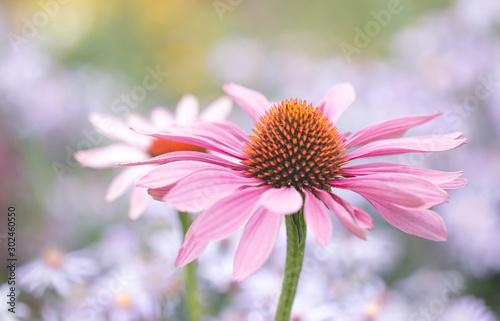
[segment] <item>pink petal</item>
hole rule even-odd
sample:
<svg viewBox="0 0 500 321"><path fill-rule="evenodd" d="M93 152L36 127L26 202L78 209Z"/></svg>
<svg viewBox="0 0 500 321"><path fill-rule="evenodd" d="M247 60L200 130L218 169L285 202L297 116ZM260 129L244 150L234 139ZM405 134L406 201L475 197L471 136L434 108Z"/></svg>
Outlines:
<svg viewBox="0 0 500 321"><path fill-rule="evenodd" d="M230 83L223 86L223 88L227 95L231 97L235 103L245 110L252 118L254 121L258 121L260 117L264 115L266 111L270 108L271 104L263 95L258 92L233 83Z"/></svg>
<svg viewBox="0 0 500 321"><path fill-rule="evenodd" d="M208 138L200 137L195 137L187 135L177 135L161 133L153 133L145 132L137 129L133 129L136 131L145 135L157 138L186 143L189 144L205 148L225 155L240 159L245 159L245 157L241 155L241 152L228 147L221 143Z"/></svg>
<svg viewBox="0 0 500 321"><path fill-rule="evenodd" d="M89 116L90 121L96 129L104 135L112 139L125 142L133 146L136 146L141 149L145 150L149 147L151 140L148 138L138 134L130 129L131 128L118 118L113 116L95 113L91 113Z"/></svg>
<svg viewBox="0 0 500 321"><path fill-rule="evenodd" d="M148 194L155 200L163 202L163 199L166 195L177 183L172 183L172 184L158 188L152 188L148 189Z"/></svg>
<svg viewBox="0 0 500 321"><path fill-rule="evenodd" d="M468 182L467 179L459 178L456 179L452 181L440 184L439 185L441 188L446 189L455 189L467 186Z"/></svg>
<svg viewBox="0 0 500 321"><path fill-rule="evenodd" d="M106 202L111 202L123 194L129 187L133 186L135 181L153 167L149 166L137 166L135 167L131 167L124 170L114 178L107 190L105 197Z"/></svg>
<svg viewBox="0 0 500 321"><path fill-rule="evenodd" d="M124 144L114 144L104 147L96 148L84 151L79 151L74 154L75 159L83 165L86 166L96 168L101 168L116 167L118 163L142 161L149 158L149 154L135 147Z"/></svg>
<svg viewBox="0 0 500 321"><path fill-rule="evenodd" d="M167 110L161 107L156 107L151 113L151 120L153 124L156 129L162 131L166 131L172 126L174 122L174 118L172 114Z"/></svg>
<svg viewBox="0 0 500 321"><path fill-rule="evenodd" d="M202 240L194 238L188 242L179 250L178 255L175 262L175 267L181 268L188 264L197 258L205 249L208 245L209 241Z"/></svg>
<svg viewBox="0 0 500 321"><path fill-rule="evenodd" d="M407 138L389 139L372 142L357 149L347 154L344 159L346 161L358 158L365 157L388 155L415 152L437 152L450 150L466 144L466 139L455 139L461 133L455 133L455 134L436 136L427 136Z"/></svg>
<svg viewBox="0 0 500 321"><path fill-rule="evenodd" d="M340 137L343 142L345 142L349 136L350 136L352 132L350 131L346 131L348 132L344 132L340 134Z"/></svg>
<svg viewBox="0 0 500 321"><path fill-rule="evenodd" d="M340 199L333 194L322 190L316 190L316 192L321 199L328 207L337 217L347 229L355 235L362 239L366 239L366 233L365 229L358 225L350 212L340 203L337 201Z"/></svg>
<svg viewBox="0 0 500 321"><path fill-rule="evenodd" d="M205 240L210 240L221 239L226 237L233 233L243 225L251 216L254 212L258 204L260 198L265 188L250 188L238 191L216 202L206 210L200 214L200 221L194 233L195 236Z"/></svg>
<svg viewBox="0 0 500 321"><path fill-rule="evenodd" d="M263 193L261 200L261 204L273 212L286 215L296 213L300 210L303 204L302 195L293 187L283 187L278 189L272 188Z"/></svg>
<svg viewBox="0 0 500 321"><path fill-rule="evenodd" d="M373 141L385 139L398 138L400 137L409 129L429 121L442 114L437 112L433 114L421 116L413 116L398 118L376 124L373 124L363 128L355 133L345 144L346 148L349 148L355 146L363 145Z"/></svg>
<svg viewBox="0 0 500 321"><path fill-rule="evenodd" d="M217 141L232 149L242 153L245 147L241 141L229 133L222 127L220 123L195 122L190 126L186 126L174 128L173 131L174 134L178 134L187 135L195 137L199 137Z"/></svg>
<svg viewBox="0 0 500 321"><path fill-rule="evenodd" d="M145 211L151 200L151 199L147 192L147 189L141 188L134 188L131 195L130 200L129 217L131 220L135 220Z"/></svg>
<svg viewBox="0 0 500 321"><path fill-rule="evenodd" d="M391 204L383 204L379 203L374 200L369 200L371 204L375 207L388 222L399 229L407 233L419 236L428 239L436 241L446 241L448 238L445 225L441 217L435 212L431 210L413 209L404 208Z"/></svg>
<svg viewBox="0 0 500 321"><path fill-rule="evenodd" d="M220 166L208 163L196 161L185 161L181 162L178 162L161 165L156 167L143 176L136 182L136 186L148 188L159 188L176 182L194 172L203 169L218 169Z"/></svg>
<svg viewBox="0 0 500 321"><path fill-rule="evenodd" d="M332 194L332 196L336 202L343 206L351 215L354 219L357 225L364 229L369 230L373 229L373 219L367 212L356 207L339 197L339 196Z"/></svg>
<svg viewBox="0 0 500 321"><path fill-rule="evenodd" d="M156 157L147 159L147 160L131 163L118 164L121 166L130 166L150 164L163 164L182 161L197 161L214 164L227 168L232 169L241 170L246 168L246 166L234 163L222 158L218 156L205 153L193 151L177 151L163 154Z"/></svg>
<svg viewBox="0 0 500 321"><path fill-rule="evenodd" d="M179 181L163 199L166 204L180 211L189 212L196 212L205 209L216 201L230 194L242 186L255 186L263 183L259 179L243 177L240 173L230 170L222 168L212 170L207 170L195 171Z"/></svg>
<svg viewBox="0 0 500 321"><path fill-rule="evenodd" d="M448 199L448 194L438 186L424 179L411 175L395 173L397 174L375 174L358 177L342 178L335 181L330 184L333 187L348 189L353 191L361 195L367 199L373 199L379 202L385 202L399 205L411 208L429 208L444 202Z"/></svg>
<svg viewBox="0 0 500 321"><path fill-rule="evenodd" d="M196 97L192 95L186 95L182 97L177 106L175 119L177 125L185 125L189 124L193 122L197 119L198 115L199 106L198 101Z"/></svg>
<svg viewBox="0 0 500 321"><path fill-rule="evenodd" d="M198 216L193 222L186 234L182 247L179 250L178 255L175 262L175 266L181 268L189 263L195 259L203 252L207 245L208 245L209 241L204 240L194 237L194 232L200 220L200 216Z"/></svg>
<svg viewBox="0 0 500 321"><path fill-rule="evenodd" d="M243 142L250 142L250 139L249 139L247 134L237 126L229 122L223 122L216 124L219 126L218 127L222 128L227 132L234 136L236 138Z"/></svg>
<svg viewBox="0 0 500 321"><path fill-rule="evenodd" d="M305 195L304 210L304 218L307 225L310 226L315 236L316 241L320 246L324 246L328 244L331 238L332 232L332 228L330 219L327 212L324 204L319 200L307 189L302 189Z"/></svg>
<svg viewBox="0 0 500 321"><path fill-rule="evenodd" d="M143 130L151 131L155 131L156 129L150 121L140 115L136 114L131 114L128 118L127 120L129 127L141 128Z"/></svg>
<svg viewBox="0 0 500 321"><path fill-rule="evenodd" d="M263 265L270 255L275 245L279 232L281 224L281 216L271 212L261 206L255 213L246 224L244 231L235 254L233 272L233 278L240 282L257 271Z"/></svg>
<svg viewBox="0 0 500 321"><path fill-rule="evenodd" d="M446 172L434 170L418 168L411 166L387 163L372 163L368 164L356 165L342 169L342 175L347 176L358 176L381 173L400 173L413 175L427 180L443 188L448 183L454 182L458 177L462 176L463 172Z"/></svg>
<svg viewBox="0 0 500 321"><path fill-rule="evenodd" d="M325 98L318 104L318 108L331 120L334 125L345 110L351 105L355 98L355 93L354 89L351 84L347 83L343 83L335 86L329 90Z"/></svg>
<svg viewBox="0 0 500 321"><path fill-rule="evenodd" d="M200 120L207 122L221 122L225 120L229 114L231 110L232 106L232 102L230 98L225 96L219 98L207 107L204 109L200 116Z"/></svg>

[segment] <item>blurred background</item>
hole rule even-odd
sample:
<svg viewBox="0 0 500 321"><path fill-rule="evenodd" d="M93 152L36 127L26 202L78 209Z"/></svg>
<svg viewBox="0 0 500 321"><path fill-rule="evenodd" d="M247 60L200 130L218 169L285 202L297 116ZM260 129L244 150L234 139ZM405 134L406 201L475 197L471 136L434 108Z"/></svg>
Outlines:
<svg viewBox="0 0 500 321"><path fill-rule="evenodd" d="M498 320L500 306L500 2L496 0L416 1L406 0L340 1L256 1L234 0L192 1L3 0L0 4L0 152L2 220L0 234L2 262L7 262L7 208L16 207L17 296L16 319L2 303L0 320L186 320L183 302L183 271L174 267L175 256L183 237L174 212L156 201L138 221L128 220L128 195L109 203L104 200L106 189L119 169L85 169L72 158L76 151L111 144L109 138L91 142L89 112L99 112L125 118L115 103L142 85L146 76L155 75L155 87L133 101L128 111L147 117L158 105L173 110L183 94L196 94L203 108L223 94L222 85L231 81L260 91L272 101L298 97L316 103L335 82L352 82L358 98L337 124L341 131L354 131L370 123L402 116L440 112L444 115L409 132L414 136L462 131L469 143L456 150L434 155L409 155L386 158L392 162L448 171L464 170L469 186L451 192L450 202L435 209L444 217L450 241L438 243L407 235L386 223L376 211L355 195L344 196L373 215L376 224L367 241L358 240L336 222L331 244L322 249L311 239L308 244L303 274L295 303L293 320ZM231 281L232 260L238 237L212 244L199 259L200 300L204 309L204 320L272 320L280 290L285 251L285 236L283 232L271 258L261 270L240 284ZM249 132L253 123L235 104L228 118ZM0 276L2 302L8 293L7 272Z"/></svg>

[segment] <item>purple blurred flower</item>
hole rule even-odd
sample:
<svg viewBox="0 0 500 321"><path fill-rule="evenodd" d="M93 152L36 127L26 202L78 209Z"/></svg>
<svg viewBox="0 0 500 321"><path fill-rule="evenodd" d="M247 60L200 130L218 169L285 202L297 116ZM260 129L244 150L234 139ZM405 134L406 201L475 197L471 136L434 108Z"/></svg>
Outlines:
<svg viewBox="0 0 500 321"><path fill-rule="evenodd" d="M438 321L498 321L498 319L488 306L485 305L484 301L471 296L466 296L468 297L463 297L455 301L446 308L444 312L437 320Z"/></svg>
<svg viewBox="0 0 500 321"><path fill-rule="evenodd" d="M19 283L22 288L36 296L42 296L47 289L53 289L61 296L67 295L75 284L82 284L89 278L97 274L98 270L94 261L90 259L81 253L76 252L68 253L64 253L56 248L52 247L47 249L43 252L41 257L19 268Z"/></svg>
<svg viewBox="0 0 500 321"><path fill-rule="evenodd" d="M140 272L141 267L131 263L130 265L122 266L115 268L95 281L87 298L82 299L78 310L79 316L89 318L96 320L124 321L147 320L153 320L156 312L156 306L157 302L144 287Z"/></svg>
<svg viewBox="0 0 500 321"><path fill-rule="evenodd" d="M480 277L496 272L500 271L500 235L498 232L500 228L500 218L498 214L498 199L490 198L499 196L491 193L495 190L485 191L483 193L473 192L458 198L456 203L450 204L450 208L446 210L447 214L449 232L456 236L450 239L449 245L453 251L453 255L459 259L465 267L475 275Z"/></svg>
<svg viewBox="0 0 500 321"><path fill-rule="evenodd" d="M341 320L357 321L374 320L380 321L385 320L389 321L394 320L404 320L408 313L408 304L403 300L403 296L399 293L390 291L381 279L375 278L364 285L350 295L340 303L341 310L340 312Z"/></svg>
<svg viewBox="0 0 500 321"><path fill-rule="evenodd" d="M15 313L10 312L8 309L13 308L7 303L2 302L3 306L0 310L0 320L5 321L17 321L20 319L24 320L30 317L30 310L27 305L21 302L17 301L14 308ZM11 285L5 283L0 286L0 294L5 301L6 297L9 303L9 297ZM16 291L16 297L20 294Z"/></svg>

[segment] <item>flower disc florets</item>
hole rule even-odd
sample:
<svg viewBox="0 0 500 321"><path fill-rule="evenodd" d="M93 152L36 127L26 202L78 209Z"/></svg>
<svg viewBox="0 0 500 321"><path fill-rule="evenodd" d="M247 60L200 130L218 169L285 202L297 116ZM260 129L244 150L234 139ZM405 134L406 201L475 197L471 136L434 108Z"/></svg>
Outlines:
<svg viewBox="0 0 500 321"><path fill-rule="evenodd" d="M304 187L309 188L313 187L327 189L327 183L336 179L342 168L345 149L340 136L336 128L329 119L311 104L307 105L306 101L298 100L286 100L274 106L266 112L255 126L254 132L257 136L250 136L251 143L247 143L245 154L249 159L242 162L248 166L247 174L265 181L269 185L278 188L286 186L293 186L299 189Z"/></svg>

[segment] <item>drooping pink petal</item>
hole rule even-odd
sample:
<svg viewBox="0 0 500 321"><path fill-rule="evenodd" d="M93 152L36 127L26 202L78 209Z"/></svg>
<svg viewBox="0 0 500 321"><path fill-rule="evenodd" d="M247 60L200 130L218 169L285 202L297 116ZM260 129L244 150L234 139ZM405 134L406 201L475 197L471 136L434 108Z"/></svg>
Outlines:
<svg viewBox="0 0 500 321"><path fill-rule="evenodd" d="M329 90L327 94L318 105L319 110L332 121L333 124L335 124L345 110L351 105L355 98L355 93L354 89L351 84L347 83L341 83L343 84L338 84Z"/></svg>
<svg viewBox="0 0 500 321"><path fill-rule="evenodd" d="M226 237L233 233L243 225L251 216L254 213L260 198L266 188L248 188L236 192L216 202L200 214L200 221L194 233L195 236L205 240L212 240L221 239Z"/></svg>
<svg viewBox="0 0 500 321"><path fill-rule="evenodd" d="M84 151L79 151L74 154L75 159L83 165L94 168L101 168L116 167L118 163L142 161L149 158L149 154L141 150L126 144L115 144L104 147L96 148Z"/></svg>
<svg viewBox="0 0 500 321"><path fill-rule="evenodd" d="M382 173L400 173L413 175L427 180L443 188L446 186L452 186L447 184L453 182L463 174L463 172L446 172L434 170L413 167L411 166L387 163L370 163L368 164L364 164L347 167L342 170L342 174L345 176L358 176Z"/></svg>
<svg viewBox="0 0 500 321"><path fill-rule="evenodd" d="M366 233L365 229L358 225L353 217L345 207L336 200L340 199L333 194L319 189L315 191L321 199L336 216L349 231L360 238L366 239Z"/></svg>
<svg viewBox="0 0 500 321"><path fill-rule="evenodd" d="M387 155L416 152L438 152L450 150L466 144L466 139L456 139L460 133L455 134L434 136L427 136L407 138L389 139L372 142L362 146L355 150L348 153L344 158L345 161L351 160L363 157L367 157Z"/></svg>
<svg viewBox="0 0 500 321"><path fill-rule="evenodd" d="M334 200L345 208L350 214L353 218L356 224L362 228L362 229L371 230L373 229L373 219L367 212L356 207L351 204L338 196L332 193L331 194Z"/></svg>
<svg viewBox="0 0 500 321"><path fill-rule="evenodd" d="M222 96L224 97L220 97L204 109L200 115L200 119L205 122L221 122L225 120L229 114L231 110L232 106L232 102L230 98L226 96Z"/></svg>
<svg viewBox="0 0 500 321"><path fill-rule="evenodd" d="M195 121L198 117L199 105L197 98L194 96L189 94L183 96L177 105L175 117L175 121L177 125L187 125Z"/></svg>
<svg viewBox="0 0 500 321"><path fill-rule="evenodd" d="M448 238L445 225L441 217L435 211L424 209L411 209L405 208L388 203L382 204L374 200L369 200L371 204L375 207L388 222L399 229L407 233L419 236L428 239L436 241L446 241Z"/></svg>
<svg viewBox="0 0 500 321"><path fill-rule="evenodd" d="M299 211L303 204L302 195L293 187L283 187L278 189L276 188L271 188L263 193L261 200L261 204L273 212L286 215L295 213Z"/></svg>
<svg viewBox="0 0 500 321"><path fill-rule="evenodd" d="M241 152L221 144L218 142L208 138L202 137L195 137L187 135L178 135L162 133L151 133L142 131L138 129L132 129L138 132L145 135L157 138L179 142L185 143L201 147L229 156L239 159L245 159L245 157L241 155Z"/></svg>
<svg viewBox="0 0 500 321"><path fill-rule="evenodd" d="M383 202L400 205L410 208L418 208L425 209L445 202L448 198L448 194L438 186L424 179L412 175L396 173L387 173L385 174L373 174L360 177L341 178L329 184L334 187L352 190L367 199L374 199Z"/></svg>
<svg viewBox="0 0 500 321"><path fill-rule="evenodd" d="M130 129L131 128L118 118L110 115L106 115L97 113L92 113L88 116L90 121L96 129L104 135L112 139L125 142L131 145L139 148L145 150L149 147L151 140L144 136L138 134Z"/></svg>
<svg viewBox="0 0 500 321"><path fill-rule="evenodd" d="M175 266L181 268L189 263L195 259L203 252L207 245L208 245L209 241L204 240L194 237L194 232L199 222L201 215L201 213L193 222L187 232L182 246L181 247L178 252L178 255L175 262Z"/></svg>
<svg viewBox="0 0 500 321"><path fill-rule="evenodd" d="M148 190L148 194L155 200L159 201L163 201L163 199L166 195L177 183L176 181L175 183L169 184L169 185L158 188L149 188Z"/></svg>
<svg viewBox="0 0 500 321"><path fill-rule="evenodd" d="M258 121L260 117L264 115L267 110L271 107L271 103L261 94L255 91L233 83L230 83L223 86L223 88L227 95L231 97L235 103L245 110L250 117L255 121Z"/></svg>
<svg viewBox="0 0 500 321"><path fill-rule="evenodd" d="M275 245L279 232L281 224L281 216L271 212L263 207L260 207L250 219L247 223L235 254L233 270L233 278L238 281L241 281L254 273L263 265L270 255Z"/></svg>
<svg viewBox="0 0 500 321"><path fill-rule="evenodd" d="M150 166L137 166L133 167L127 168L115 177L109 186L105 196L105 201L110 202L114 200L123 194L129 187L133 186L136 180L147 172L153 168Z"/></svg>
<svg viewBox="0 0 500 321"><path fill-rule="evenodd" d="M174 122L174 116L167 109L160 107L156 107L151 113L151 120L153 124L156 129L162 131L166 131L171 127Z"/></svg>
<svg viewBox="0 0 500 321"><path fill-rule="evenodd" d="M118 165L123 166L131 166L151 164L163 164L182 161L197 161L209 163L218 165L230 169L241 170L245 168L245 166L240 164L234 163L215 155L200 152L192 151L176 151L167 153L151 158L142 161L130 163L122 163Z"/></svg>
<svg viewBox="0 0 500 321"><path fill-rule="evenodd" d="M132 193L130 198L129 215L130 220L136 220L144 212L151 200L151 197L147 194L147 189L143 188L137 188L137 187L132 190Z"/></svg>
<svg viewBox="0 0 500 321"><path fill-rule="evenodd" d="M200 171L196 171L188 175L178 182L163 199L166 204L181 211L188 212L196 212L205 209L216 201L230 194L242 186L255 186L263 183L260 180L242 176L241 173L222 168L212 170L208 169Z"/></svg>
<svg viewBox="0 0 500 321"><path fill-rule="evenodd" d="M148 188L157 188L165 186L178 181L193 172L203 169L218 169L220 166L208 163L196 161L185 161L181 162L177 162L164 164L156 167L137 180L136 186Z"/></svg>
<svg viewBox="0 0 500 321"><path fill-rule="evenodd" d="M373 141L385 139L399 138L410 128L420 125L433 119L442 114L437 112L430 115L404 117L398 118L367 126L356 132L350 139L345 142L345 147L349 148L366 144Z"/></svg>
<svg viewBox="0 0 500 321"><path fill-rule="evenodd" d="M452 181L440 184L439 186L444 189L455 189L467 186L468 182L467 179L461 178L457 178Z"/></svg>
<svg viewBox="0 0 500 321"><path fill-rule="evenodd" d="M304 218L307 225L310 226L315 236L316 241L320 246L324 246L328 244L331 238L332 232L332 227L330 219L324 204L319 200L307 189L302 189L305 195L304 210Z"/></svg>
<svg viewBox="0 0 500 321"><path fill-rule="evenodd" d="M197 238L193 238L183 245L179 250L178 255L175 262L175 267L181 268L188 264L194 260L204 251L210 241L202 240Z"/></svg>

